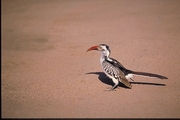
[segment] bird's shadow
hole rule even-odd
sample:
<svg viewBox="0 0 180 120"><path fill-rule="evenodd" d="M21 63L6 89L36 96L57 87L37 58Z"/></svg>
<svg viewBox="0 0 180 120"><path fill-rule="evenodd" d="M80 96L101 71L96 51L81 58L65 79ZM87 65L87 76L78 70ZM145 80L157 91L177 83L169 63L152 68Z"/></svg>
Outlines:
<svg viewBox="0 0 180 120"><path fill-rule="evenodd" d="M112 80L105 75L105 73L101 72L90 72L85 74L94 74L98 75L99 80L105 84L113 86L114 84ZM149 85L162 86L166 86L166 84L155 83L143 82L131 82L129 83L134 84ZM118 86L125 88L129 88L124 85L125 84L120 83L119 84Z"/></svg>

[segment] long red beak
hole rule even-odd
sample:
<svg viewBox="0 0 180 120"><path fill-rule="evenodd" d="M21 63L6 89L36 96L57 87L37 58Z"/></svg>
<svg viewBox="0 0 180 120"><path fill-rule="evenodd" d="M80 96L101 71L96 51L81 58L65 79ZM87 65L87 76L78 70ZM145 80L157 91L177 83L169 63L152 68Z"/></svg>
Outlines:
<svg viewBox="0 0 180 120"><path fill-rule="evenodd" d="M93 46L86 51L87 52L93 50L98 50L98 46Z"/></svg>

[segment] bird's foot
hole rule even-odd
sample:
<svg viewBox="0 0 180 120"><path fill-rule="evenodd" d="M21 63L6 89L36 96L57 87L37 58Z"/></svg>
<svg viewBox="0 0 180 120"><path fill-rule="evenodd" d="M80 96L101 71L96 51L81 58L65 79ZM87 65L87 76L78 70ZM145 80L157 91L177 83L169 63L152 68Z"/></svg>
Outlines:
<svg viewBox="0 0 180 120"><path fill-rule="evenodd" d="M103 91L117 91L114 89L112 89L112 87L109 87L105 90Z"/></svg>
<svg viewBox="0 0 180 120"><path fill-rule="evenodd" d="M109 89L110 90L103 90L106 91L115 91L117 90L113 90Z"/></svg>

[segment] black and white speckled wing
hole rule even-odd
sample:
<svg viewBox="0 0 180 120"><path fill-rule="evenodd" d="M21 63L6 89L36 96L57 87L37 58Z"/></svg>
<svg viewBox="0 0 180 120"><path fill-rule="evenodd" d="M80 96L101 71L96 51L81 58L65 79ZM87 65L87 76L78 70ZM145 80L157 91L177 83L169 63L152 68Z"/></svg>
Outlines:
<svg viewBox="0 0 180 120"><path fill-rule="evenodd" d="M111 61L105 60L104 62L103 60L102 67L106 75L113 80L114 83L117 83L119 81L125 85L126 86L130 88L132 87L128 80L126 78L124 72L120 70L118 66L112 63Z"/></svg>

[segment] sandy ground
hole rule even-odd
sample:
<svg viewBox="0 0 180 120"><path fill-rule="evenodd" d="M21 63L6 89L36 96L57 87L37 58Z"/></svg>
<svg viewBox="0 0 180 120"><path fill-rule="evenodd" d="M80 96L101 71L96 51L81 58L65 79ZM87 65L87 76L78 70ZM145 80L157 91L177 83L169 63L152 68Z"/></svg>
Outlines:
<svg viewBox="0 0 180 120"><path fill-rule="evenodd" d="M180 80L179 76L180 66L180 0L2 0L2 9L1 13L2 21L2 49L2 72L1 83L2 117L5 118L180 118ZM101 43L105 43L109 45L111 49L111 56L119 61L126 67L133 70L160 74L169 78L166 80L162 80L135 76L132 89L128 89L120 86L114 91L104 91L111 88L112 83L102 72L99 62L100 53L95 51L89 52L85 51L90 47Z"/></svg>

